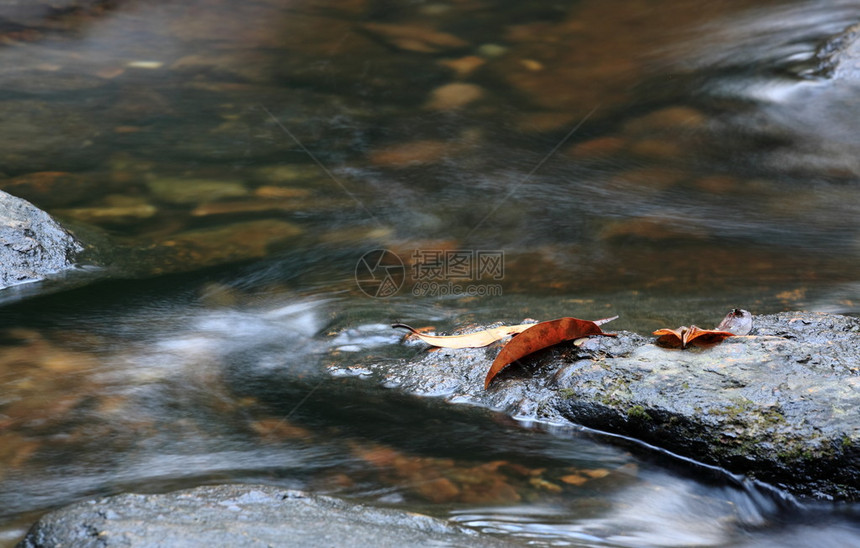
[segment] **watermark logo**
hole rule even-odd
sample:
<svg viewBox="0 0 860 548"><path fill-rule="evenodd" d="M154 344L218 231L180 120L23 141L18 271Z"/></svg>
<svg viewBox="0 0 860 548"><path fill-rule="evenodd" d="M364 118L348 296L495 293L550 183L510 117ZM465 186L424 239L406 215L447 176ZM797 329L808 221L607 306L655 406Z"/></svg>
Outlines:
<svg viewBox="0 0 860 548"><path fill-rule="evenodd" d="M411 294L416 297L459 296L500 296L503 288L497 282L504 278L505 268L503 250L455 250L417 249L410 255L408 272L411 276ZM405 283L407 270L399 256L388 250L379 249L366 253L356 264L356 281L363 294L377 298L390 297L397 293Z"/></svg>
<svg viewBox="0 0 860 548"><path fill-rule="evenodd" d="M355 268L355 279L359 288L365 295L376 298L382 298L389 297L397 293L403 285L406 277L406 268L398 255L388 250L382 249L377 249L365 253L358 261Z"/></svg>

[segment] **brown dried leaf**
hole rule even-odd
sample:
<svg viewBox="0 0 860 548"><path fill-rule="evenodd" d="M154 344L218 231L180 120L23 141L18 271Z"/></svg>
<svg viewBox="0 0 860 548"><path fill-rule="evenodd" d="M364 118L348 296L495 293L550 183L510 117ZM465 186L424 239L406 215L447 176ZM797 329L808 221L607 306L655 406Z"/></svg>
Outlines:
<svg viewBox="0 0 860 548"><path fill-rule="evenodd" d="M652 335L658 336L656 343L662 346L677 347L684 347L684 334L688 328L685 325L677 329L662 328L654 331Z"/></svg>
<svg viewBox="0 0 860 548"><path fill-rule="evenodd" d="M735 333L719 330L708 330L694 326L682 326L676 329L660 329L653 332L653 335L658 336L657 343L666 346L685 348L690 344L703 345L716 344L729 337L735 336Z"/></svg>
<svg viewBox="0 0 860 548"><path fill-rule="evenodd" d="M598 322L605 323L613 318L595 321L590 321L567 317L531 325L510 341L502 350L494 361L485 379L485 390L492 380L504 367L517 360L534 352L565 341L592 335L599 335L614 336L614 334L603 333Z"/></svg>

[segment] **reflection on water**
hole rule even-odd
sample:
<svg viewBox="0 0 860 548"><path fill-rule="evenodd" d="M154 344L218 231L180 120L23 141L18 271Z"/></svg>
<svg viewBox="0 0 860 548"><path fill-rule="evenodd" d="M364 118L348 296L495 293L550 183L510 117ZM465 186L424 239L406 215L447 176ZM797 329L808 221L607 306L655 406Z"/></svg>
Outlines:
<svg viewBox="0 0 860 548"><path fill-rule="evenodd" d="M578 432L523 426L489 413L399 397L353 379L331 379L321 370L369 355L404 357L388 322L433 323L442 328L473 322L621 315L616 327L646 332L660 324L713 324L733 305L761 313L795 307L857 313L860 242L856 43L835 37L860 18L856 2L773 2L764 7L744 0L629 2L622 8L597 1L542 3L303 1L199 0L159 5L131 2L61 13L3 7L0 35L0 187L71 221L104 232L109 243L94 259L117 281L0 308L0 516L11 540L37 512L91 495L222 481L262 481L354 497L435 514L516 539L558 545L774 545L770 538L849 546L860 538L851 510L791 506L759 488L673 469L665 455L649 460ZM411 296L408 287L388 300L360 295L353 278L357 259L372 248L390 248L409 264L414 251L499 250L504 251L503 297ZM131 283L120 278L190 271L187 275ZM239 261L231 270L194 270Z"/></svg>

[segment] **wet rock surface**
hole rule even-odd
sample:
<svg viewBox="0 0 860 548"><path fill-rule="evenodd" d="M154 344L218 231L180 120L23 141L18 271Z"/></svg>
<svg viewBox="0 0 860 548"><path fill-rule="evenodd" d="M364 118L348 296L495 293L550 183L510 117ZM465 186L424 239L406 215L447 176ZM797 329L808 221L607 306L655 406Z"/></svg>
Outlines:
<svg viewBox="0 0 860 548"><path fill-rule="evenodd" d="M83 251L83 246L78 241L47 214L29 203L0 190L0 289L23 283L41 280L50 275L72 268L75 255Z"/></svg>
<svg viewBox="0 0 860 548"><path fill-rule="evenodd" d="M604 431L629 436L693 459L770 483L802 497L860 501L860 394L860 320L844 316L799 312L755 317L752 335L731 338L708 348L668 349L653 344L653 339L621 331L616 338L600 337L588 339L580 346L564 344L538 353L503 370L485 392L482 387L484 377L499 347L453 350L443 349L418 355L412 360L364 364L345 369L333 368L335 375L361 375L410 393L445 398L453 402L484 405L516 415L554 421L568 421Z"/></svg>
<svg viewBox="0 0 860 548"><path fill-rule="evenodd" d="M19 546L25 548L64 546L94 547L163 545L194 547L225 546L391 546L506 546L506 544L428 516L355 504L338 499L260 485L226 485L199 488L160 495L127 494L79 503L46 515L35 524Z"/></svg>

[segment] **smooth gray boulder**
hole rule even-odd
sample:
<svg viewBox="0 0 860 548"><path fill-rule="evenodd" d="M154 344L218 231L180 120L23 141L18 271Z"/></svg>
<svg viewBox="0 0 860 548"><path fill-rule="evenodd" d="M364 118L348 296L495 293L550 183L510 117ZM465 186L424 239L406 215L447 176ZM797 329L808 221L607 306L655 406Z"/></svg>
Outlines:
<svg viewBox="0 0 860 548"><path fill-rule="evenodd" d="M352 503L339 499L263 485L222 485L203 487L158 495L124 494L75 504L43 516L19 544L19 548L42 548L72 546L79 548L144 547L163 546L192 548L233 547L342 547L347 546L402 547L444 546L457 547L500 547L509 545L497 540L428 516Z"/></svg>
<svg viewBox="0 0 860 548"><path fill-rule="evenodd" d="M47 214L26 201L0 190L0 289L24 283L42 280L51 275L70 269L74 266L74 257L85 249L81 243Z"/></svg>
<svg viewBox="0 0 860 548"><path fill-rule="evenodd" d="M451 402L483 405L518 416L573 423L637 439L687 457L767 482L796 495L827 500L860 501L860 320L846 316L798 312L755 317L752 335L731 338L708 348L671 349L654 345L654 338L621 331L617 337L591 337L578 346L568 342L531 355L503 370L485 392L483 380L499 348L444 349L417 355L413 360L391 360L359 364L353 367L331 366L334 375L360 375L408 393L444 397Z"/></svg>

